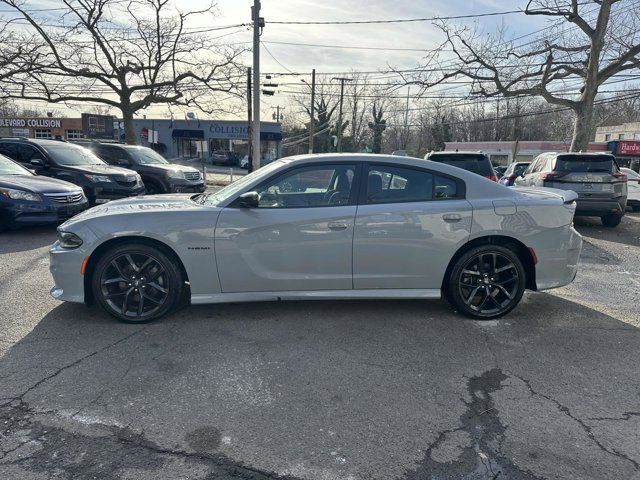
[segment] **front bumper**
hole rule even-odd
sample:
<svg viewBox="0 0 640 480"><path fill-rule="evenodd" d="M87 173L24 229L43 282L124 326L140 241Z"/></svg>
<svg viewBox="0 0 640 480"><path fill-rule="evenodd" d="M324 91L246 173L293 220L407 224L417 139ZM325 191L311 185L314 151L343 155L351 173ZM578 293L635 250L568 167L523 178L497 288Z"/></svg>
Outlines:
<svg viewBox="0 0 640 480"><path fill-rule="evenodd" d="M88 208L89 204L85 199L84 201L66 204L55 204L51 202L14 202L0 203L0 222L12 228L23 226L54 224L59 224Z"/></svg>
<svg viewBox="0 0 640 480"><path fill-rule="evenodd" d="M543 249L536 249L538 260L536 267L536 278L537 290L543 290L560 287L571 283L575 278L578 270L579 258L583 242L582 236L574 229L573 224L559 229L555 229L554 236L557 240Z"/></svg>
<svg viewBox="0 0 640 480"><path fill-rule="evenodd" d="M84 277L81 273L82 262L86 254L82 248L74 249L62 249L57 241L51 246L49 251L50 263L50 272L54 281L54 286L50 292L55 299L65 301L82 303L85 301L84 286Z"/></svg>
<svg viewBox="0 0 640 480"><path fill-rule="evenodd" d="M85 192L90 204L93 205L107 202L113 200L129 197L144 195L147 191L142 183L133 187L127 187L116 185L109 184L102 184L92 187L86 188Z"/></svg>
<svg viewBox="0 0 640 480"><path fill-rule="evenodd" d="M169 186L169 193L200 193L205 192L206 186L203 180L198 181L178 180L172 180Z"/></svg>

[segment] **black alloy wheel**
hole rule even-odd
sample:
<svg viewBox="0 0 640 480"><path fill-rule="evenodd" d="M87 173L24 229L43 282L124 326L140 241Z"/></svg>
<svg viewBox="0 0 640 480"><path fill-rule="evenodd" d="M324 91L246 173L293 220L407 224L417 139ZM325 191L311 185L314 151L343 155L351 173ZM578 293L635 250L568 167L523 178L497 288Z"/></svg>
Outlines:
<svg viewBox="0 0 640 480"><path fill-rule="evenodd" d="M172 310L180 298L184 281L175 260L158 249L144 245L135 245L127 244L119 246L108 252L98 261L92 280L94 297L106 312L125 322L132 323L143 323L160 317Z"/></svg>
<svg viewBox="0 0 640 480"><path fill-rule="evenodd" d="M513 250L499 245L485 245L470 250L460 257L451 271L448 284L447 297L460 312L471 317L481 319L491 319L501 317L517 306L523 294L526 283L525 272L521 261Z"/></svg>

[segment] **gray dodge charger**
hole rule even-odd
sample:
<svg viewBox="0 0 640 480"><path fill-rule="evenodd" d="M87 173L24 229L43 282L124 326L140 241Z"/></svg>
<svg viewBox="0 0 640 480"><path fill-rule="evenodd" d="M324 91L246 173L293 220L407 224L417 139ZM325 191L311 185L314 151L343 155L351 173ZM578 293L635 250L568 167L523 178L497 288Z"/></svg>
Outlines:
<svg viewBox="0 0 640 480"><path fill-rule="evenodd" d="M56 299L73 302L96 303L113 316L127 322L143 322L158 318L189 300L192 304L299 299L445 299L461 314L486 320L503 316L517 306L525 289L544 290L570 284L576 275L582 239L573 227L576 194L568 190L509 188L456 167L414 158L382 155L330 154L291 157L278 160L213 193L190 195L157 195L119 200L87 210L58 227L58 239L50 250L50 269L56 283L51 292Z"/></svg>

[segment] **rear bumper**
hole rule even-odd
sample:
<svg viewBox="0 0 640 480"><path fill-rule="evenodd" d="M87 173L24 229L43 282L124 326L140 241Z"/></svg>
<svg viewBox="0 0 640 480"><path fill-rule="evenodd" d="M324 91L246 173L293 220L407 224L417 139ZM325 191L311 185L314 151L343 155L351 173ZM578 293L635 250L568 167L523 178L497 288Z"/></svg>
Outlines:
<svg viewBox="0 0 640 480"><path fill-rule="evenodd" d="M576 201L577 206L575 216L600 216L608 214L624 213L626 206L627 200L624 198L604 199L592 199L578 198Z"/></svg>
<svg viewBox="0 0 640 480"><path fill-rule="evenodd" d="M562 227L563 232L557 232L559 235L557 246L542 250L536 250L538 261L536 268L536 282L538 290L543 290L560 287L569 284L574 280L578 270L579 258L583 242L581 235L571 226Z"/></svg>

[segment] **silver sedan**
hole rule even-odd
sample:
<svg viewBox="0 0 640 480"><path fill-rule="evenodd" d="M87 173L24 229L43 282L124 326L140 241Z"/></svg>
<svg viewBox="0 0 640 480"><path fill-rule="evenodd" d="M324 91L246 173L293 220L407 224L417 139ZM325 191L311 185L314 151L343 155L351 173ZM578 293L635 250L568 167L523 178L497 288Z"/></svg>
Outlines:
<svg viewBox="0 0 640 480"><path fill-rule="evenodd" d="M472 317L491 320L515 309L525 289L544 290L569 284L576 275L583 238L573 229L576 193L567 190L508 188L464 170L444 164L406 157L377 155L333 154L290 157L272 163L214 193L193 195L158 195L119 200L90 209L59 226L57 242L50 249L50 269L56 283L51 292L56 299L73 302L97 303L110 314L125 322L142 322L163 316L187 300L194 304L299 299L447 299L458 312Z"/></svg>

